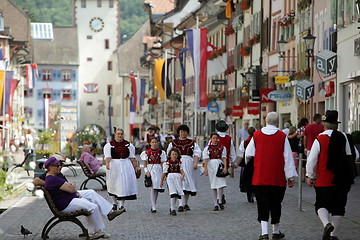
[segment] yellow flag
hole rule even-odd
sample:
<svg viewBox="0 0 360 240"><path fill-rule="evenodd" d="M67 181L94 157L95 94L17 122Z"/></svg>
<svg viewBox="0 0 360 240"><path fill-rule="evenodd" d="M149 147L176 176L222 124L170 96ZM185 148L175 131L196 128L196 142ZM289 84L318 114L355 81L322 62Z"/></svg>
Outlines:
<svg viewBox="0 0 360 240"><path fill-rule="evenodd" d="M226 7L225 12L226 18L231 18L232 13L232 9L231 2L233 0L228 0L226 4Z"/></svg>
<svg viewBox="0 0 360 240"><path fill-rule="evenodd" d="M165 59L158 59L160 60L156 60L154 67L154 84L155 88L159 93L161 102L162 101L164 101L164 97L165 93L163 88L162 85L162 73L165 61Z"/></svg>
<svg viewBox="0 0 360 240"><path fill-rule="evenodd" d="M0 71L0 110L2 106L3 94L4 90L5 76L5 71Z"/></svg>

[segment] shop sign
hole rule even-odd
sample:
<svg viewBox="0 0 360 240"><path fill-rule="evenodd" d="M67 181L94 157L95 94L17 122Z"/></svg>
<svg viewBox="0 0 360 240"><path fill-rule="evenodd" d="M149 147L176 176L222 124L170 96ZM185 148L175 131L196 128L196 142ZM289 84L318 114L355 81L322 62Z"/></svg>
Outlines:
<svg viewBox="0 0 360 240"><path fill-rule="evenodd" d="M275 76L275 84L283 84L289 82L289 76Z"/></svg>
<svg viewBox="0 0 360 240"><path fill-rule="evenodd" d="M213 101L209 102L207 107L209 111L214 113L219 111L219 105L216 101Z"/></svg>
<svg viewBox="0 0 360 240"><path fill-rule="evenodd" d="M248 103L247 109L248 113L249 114L258 115L259 113L259 103Z"/></svg>
<svg viewBox="0 0 360 240"><path fill-rule="evenodd" d="M315 84L308 80L300 80L302 81L298 81L296 85L296 93L297 97L303 100L307 100L314 96L314 88Z"/></svg>
<svg viewBox="0 0 360 240"><path fill-rule="evenodd" d="M329 81L325 87L325 97L331 97L334 92L335 94L335 86L334 81Z"/></svg>
<svg viewBox="0 0 360 240"><path fill-rule="evenodd" d="M260 102L262 103L275 102L269 98L268 94L273 91L275 90L273 89L265 88L261 88L260 91Z"/></svg>
<svg viewBox="0 0 360 240"><path fill-rule="evenodd" d="M269 99L276 102L283 102L291 100L292 96L292 95L289 91L283 90L276 90L269 93L268 94Z"/></svg>
<svg viewBox="0 0 360 240"><path fill-rule="evenodd" d="M232 115L232 116L237 117L243 117L244 112L243 107L239 106L233 106Z"/></svg>
<svg viewBox="0 0 360 240"><path fill-rule="evenodd" d="M319 53L315 56L316 68L319 71L327 75L332 75L330 74L336 73L337 65L337 54L334 52L327 50L323 50L323 51Z"/></svg>
<svg viewBox="0 0 360 240"><path fill-rule="evenodd" d="M260 91L257 89L253 90L252 91L252 98L250 98L254 101L259 101L260 99Z"/></svg>
<svg viewBox="0 0 360 240"><path fill-rule="evenodd" d="M226 80L217 79L213 79L212 81L212 85L226 85Z"/></svg>

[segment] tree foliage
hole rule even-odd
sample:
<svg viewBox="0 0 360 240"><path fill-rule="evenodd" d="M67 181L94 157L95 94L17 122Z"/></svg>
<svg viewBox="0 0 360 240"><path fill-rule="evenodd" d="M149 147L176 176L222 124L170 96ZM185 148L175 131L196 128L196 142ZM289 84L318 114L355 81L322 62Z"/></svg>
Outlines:
<svg viewBox="0 0 360 240"><path fill-rule="evenodd" d="M11 0L19 9L27 11L30 18L31 22L42 22L51 23L55 26L73 26L73 9L72 0ZM121 0L120 3L120 25L122 38L122 42L124 42L130 38L145 22L148 18L147 12L143 10L144 0Z"/></svg>

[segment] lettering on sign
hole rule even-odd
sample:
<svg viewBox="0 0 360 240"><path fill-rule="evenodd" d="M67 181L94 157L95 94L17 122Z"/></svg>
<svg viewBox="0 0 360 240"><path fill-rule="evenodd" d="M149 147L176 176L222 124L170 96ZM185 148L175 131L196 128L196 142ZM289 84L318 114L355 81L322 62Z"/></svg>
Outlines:
<svg viewBox="0 0 360 240"><path fill-rule="evenodd" d="M292 94L288 91L282 90L277 90L270 92L268 95L269 98L274 101L281 102L288 101L292 98Z"/></svg>

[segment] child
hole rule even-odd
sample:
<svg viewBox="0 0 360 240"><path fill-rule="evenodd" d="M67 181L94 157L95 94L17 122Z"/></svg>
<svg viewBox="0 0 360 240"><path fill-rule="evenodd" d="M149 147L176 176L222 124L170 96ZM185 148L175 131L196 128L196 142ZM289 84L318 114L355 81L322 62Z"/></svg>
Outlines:
<svg viewBox="0 0 360 240"><path fill-rule="evenodd" d="M163 172L160 184L160 188L161 187L163 186L163 182L167 176L167 183L171 200L170 203L171 203L170 214L174 216L177 215L175 208L177 198L180 199L180 205L182 204L183 200L182 198L184 195L182 184L182 180L183 182L185 174L182 168L181 162L180 159L181 158L180 151L176 148L172 148L169 152L168 156L168 160L164 163L163 168Z"/></svg>
<svg viewBox="0 0 360 240"><path fill-rule="evenodd" d="M210 144L205 148L203 152L204 166L204 171L206 176L209 176L210 183L212 191L213 191L214 203L215 206L213 210L215 211L219 211L219 207L222 211L224 209L224 205L222 201L223 191L226 186L226 182L225 177L220 178L216 176L216 174L220 164L223 163L224 167L223 172L227 174L227 167L226 148L219 144L219 135L216 133L212 133L210 137L211 139Z"/></svg>
<svg viewBox="0 0 360 240"><path fill-rule="evenodd" d="M152 182L152 186L150 188L150 198L152 207L151 208L151 213L156 213L156 205L158 194L158 192L164 192L164 188L160 187L160 182L162 175L162 163L166 161L166 152L158 148L158 139L154 137L150 139L150 146L152 147L146 150L141 153L140 157L144 162L144 171L147 177L151 177Z"/></svg>

